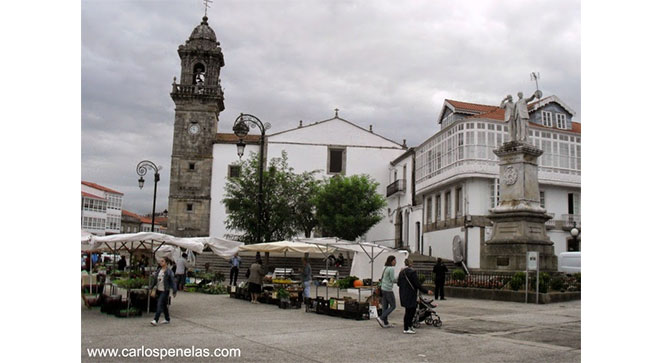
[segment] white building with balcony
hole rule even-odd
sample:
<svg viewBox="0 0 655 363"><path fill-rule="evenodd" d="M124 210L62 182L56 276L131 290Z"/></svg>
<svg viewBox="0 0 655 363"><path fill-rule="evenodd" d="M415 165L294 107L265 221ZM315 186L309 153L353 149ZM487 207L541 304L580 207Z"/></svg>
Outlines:
<svg viewBox="0 0 655 363"><path fill-rule="evenodd" d="M388 184L386 188L388 224L393 225L394 236L394 243L393 247L407 249L413 252L419 252L422 233L422 207L415 197L415 149L411 148L390 163L389 169Z"/></svg>
<svg viewBox="0 0 655 363"><path fill-rule="evenodd" d="M111 189L91 182L81 181L81 228L87 230L93 234L102 236L121 232L121 214L123 193Z"/></svg>
<svg viewBox="0 0 655 363"><path fill-rule="evenodd" d="M434 256L453 258L453 241L457 235L465 243L466 265L472 268L479 268L481 248L491 234L490 221L485 217L499 201L498 159L492 151L508 140L507 126L504 122L504 111L500 107L446 100L438 118L441 130L413 150L412 160L415 164L415 171L411 176L403 171L403 179L414 182L412 186L415 200L412 204L405 193L387 193L389 206L395 202L404 223L412 224L413 228L402 225L400 230L402 241L408 241L411 250ZM554 95L529 105L530 121L528 126L530 142L544 151L543 155L538 159L541 202L553 218L547 224L549 236L554 243L555 253L580 249L580 245L570 238L569 231L574 221L580 227L580 167L581 145L580 124L571 120L575 112ZM397 175L405 163L409 163L411 158L407 155L402 161L397 159L391 163L391 174ZM393 223L398 227L400 219L394 219Z"/></svg>

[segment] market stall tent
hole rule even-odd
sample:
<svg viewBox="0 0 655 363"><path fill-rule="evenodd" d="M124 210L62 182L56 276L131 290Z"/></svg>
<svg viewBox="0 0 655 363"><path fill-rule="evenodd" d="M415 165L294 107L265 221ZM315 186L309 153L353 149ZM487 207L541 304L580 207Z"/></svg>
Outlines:
<svg viewBox="0 0 655 363"><path fill-rule="evenodd" d="M238 251L238 247L242 245L242 242L231 241L212 237L203 237L181 238L159 233L151 232L145 232L122 234L118 234L106 236L94 236L82 229L81 242L82 251L88 251L99 252L108 251L115 254L120 250L126 250L131 254L138 249L144 249L149 250L153 258L160 249L164 248L159 255L164 256L170 254L172 258L177 250L179 254L179 248L184 248L191 252L201 253L204 249L206 245L216 254L224 258L228 258ZM150 296L148 293L148 301L150 300ZM129 307L129 297L128 299L128 309Z"/></svg>
<svg viewBox="0 0 655 363"><path fill-rule="evenodd" d="M354 256L351 264L350 275L359 277L360 279L371 278L373 285L380 280L384 268L384 264L389 256L393 255L396 259L396 265L394 269L396 279L400 271L404 266L404 262L409 256L409 252L402 250L397 250L392 248L369 242L356 242L341 240L337 238L311 238L307 239L301 239L298 241L310 244L329 246L338 250L342 250L354 252ZM398 286L394 285L394 293L398 296Z"/></svg>
<svg viewBox="0 0 655 363"><path fill-rule="evenodd" d="M276 242L269 242L239 246L239 251L248 252L261 252L284 253L289 252L321 254L334 252L335 248L329 246L312 244L293 241L280 241Z"/></svg>

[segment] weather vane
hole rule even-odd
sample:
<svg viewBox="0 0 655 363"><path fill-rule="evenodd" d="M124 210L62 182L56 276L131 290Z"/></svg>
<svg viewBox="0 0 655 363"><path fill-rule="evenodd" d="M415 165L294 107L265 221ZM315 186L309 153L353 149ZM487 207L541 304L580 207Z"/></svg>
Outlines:
<svg viewBox="0 0 655 363"><path fill-rule="evenodd" d="M205 7L205 18L207 15L207 9L211 7L209 4L214 2L211 0L203 0Z"/></svg>
<svg viewBox="0 0 655 363"><path fill-rule="evenodd" d="M538 84L538 80L540 77L540 76L539 72L531 72L530 77L531 80L535 81L536 85L536 90L539 91Z"/></svg>

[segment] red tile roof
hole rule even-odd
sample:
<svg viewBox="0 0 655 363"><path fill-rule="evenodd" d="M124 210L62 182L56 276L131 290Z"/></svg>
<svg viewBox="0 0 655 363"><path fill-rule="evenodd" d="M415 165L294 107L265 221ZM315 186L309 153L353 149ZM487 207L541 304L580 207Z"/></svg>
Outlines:
<svg viewBox="0 0 655 363"><path fill-rule="evenodd" d="M81 183L84 185L97 189L102 190L106 192L123 195L123 193L119 192L92 182L82 181Z"/></svg>
<svg viewBox="0 0 655 363"><path fill-rule="evenodd" d="M155 217L155 223L157 224L161 224L162 222L166 223L168 218L163 216L158 216L160 217Z"/></svg>
<svg viewBox="0 0 655 363"><path fill-rule="evenodd" d="M499 121L504 122L504 109L494 106L485 106L491 109L486 112L475 115L471 115L466 118L483 118L495 120ZM549 127L536 123L531 122L528 124L532 127L536 127L546 129L566 131L581 134L581 124L577 122L572 122L572 130L566 130L558 129L554 127ZM461 104L463 102L454 101ZM452 103L453 101L447 100ZM479 106L483 106L485 105L476 105Z"/></svg>
<svg viewBox="0 0 655 363"><path fill-rule="evenodd" d="M98 196L82 191L81 194L84 197L92 198L102 200L107 200L103 197Z"/></svg>
<svg viewBox="0 0 655 363"><path fill-rule="evenodd" d="M492 106L479 104L470 103L446 99L445 101L449 103L457 109L480 113L485 113L490 112L497 108L496 106Z"/></svg>
<svg viewBox="0 0 655 363"><path fill-rule="evenodd" d="M493 107L493 109L487 112L476 115L473 115L467 117L469 118L487 118L502 121L504 121L504 118L505 110L498 107Z"/></svg>
<svg viewBox="0 0 655 363"><path fill-rule="evenodd" d="M152 218L150 217L145 217L141 216L140 219L141 223L150 224L152 224ZM157 218L155 218L155 224L158 225L160 224L157 222Z"/></svg>
<svg viewBox="0 0 655 363"><path fill-rule="evenodd" d="M141 218L142 217L137 214L126 210L122 210L122 215L123 215L135 218L140 220Z"/></svg>

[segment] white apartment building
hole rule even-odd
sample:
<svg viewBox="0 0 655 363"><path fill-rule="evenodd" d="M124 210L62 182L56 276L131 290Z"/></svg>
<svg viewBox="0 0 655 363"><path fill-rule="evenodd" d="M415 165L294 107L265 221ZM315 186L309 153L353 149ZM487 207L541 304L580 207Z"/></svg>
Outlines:
<svg viewBox="0 0 655 363"><path fill-rule="evenodd" d="M465 244L467 266L479 269L481 248L491 234L490 221L485 218L491 208L495 207L499 200L498 159L492 151L508 140L507 126L504 122L504 111L496 106L483 105L450 100L446 100L439 116L440 131L414 149L415 169L414 177L415 203L422 208L405 208L402 219L421 227L402 230L412 251L451 259L453 255L453 242L457 235ZM545 152L538 160L541 204L553 218L547 223L548 235L554 243L555 253L580 249L580 245L570 238L569 232L574 222L580 227L580 206L581 144L580 123L572 122L571 117L576 113L554 95L530 104L529 141ZM397 160L396 164L391 163L391 173L397 174L401 163ZM423 232L421 240L415 231L419 229ZM388 199L390 203L397 197L392 194ZM408 201L406 197L401 204L407 205Z"/></svg>
<svg viewBox="0 0 655 363"><path fill-rule="evenodd" d="M81 228L87 230L93 234L102 236L121 232L121 214L123 193L111 189L91 182L81 181Z"/></svg>

